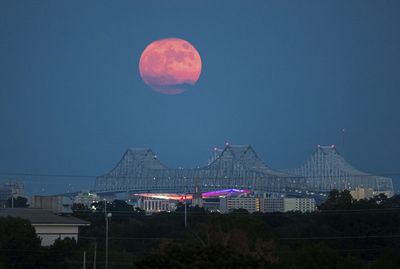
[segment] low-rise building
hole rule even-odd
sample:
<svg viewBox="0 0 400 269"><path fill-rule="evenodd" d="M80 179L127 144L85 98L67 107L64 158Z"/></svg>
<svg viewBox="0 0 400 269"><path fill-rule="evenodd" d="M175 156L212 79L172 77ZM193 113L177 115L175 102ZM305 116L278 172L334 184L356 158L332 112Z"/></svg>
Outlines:
<svg viewBox="0 0 400 269"><path fill-rule="evenodd" d="M219 198L211 197L213 198L208 198L202 199L202 207L206 209L207 211L212 212L220 212L220 198ZM193 207L193 204L192 205Z"/></svg>
<svg viewBox="0 0 400 269"><path fill-rule="evenodd" d="M5 209L0 209L0 217L17 217L29 220L34 228L37 234L41 239L41 246L49 246L53 244L55 240L59 238L62 239L69 237L78 240L78 235L79 227L91 225L86 221L70 216L63 216L57 215L52 212L48 210L28 208L7 208Z"/></svg>
<svg viewBox="0 0 400 269"><path fill-rule="evenodd" d="M295 198L280 197L276 198L264 198L262 202L262 211L267 213L276 212L282 212L299 211L303 213L312 212L316 210L315 199L311 198Z"/></svg>
<svg viewBox="0 0 400 269"><path fill-rule="evenodd" d="M272 213L273 212L284 212L284 198L280 197L274 197L272 198L263 198L262 203L262 212Z"/></svg>
<svg viewBox="0 0 400 269"><path fill-rule="evenodd" d="M221 197L220 200L220 211L223 213L227 213L236 209L244 209L251 213L260 211L260 199L262 198L247 196L241 196L233 197L227 196L225 197Z"/></svg>
<svg viewBox="0 0 400 269"><path fill-rule="evenodd" d="M43 196L35 195L31 197L30 208L43 209L52 211L53 213L62 214L68 213L72 213L72 203L73 205L71 198L63 196Z"/></svg>
<svg viewBox="0 0 400 269"><path fill-rule="evenodd" d="M145 210L146 214L149 214L161 212L167 212L174 211L176 208L176 202L174 201L167 200L163 199L145 198L143 199L139 199L138 203L138 207L144 210Z"/></svg>
<svg viewBox="0 0 400 269"><path fill-rule="evenodd" d="M372 188L368 188L356 187L355 189L350 191L351 196L356 200L366 199L373 198L374 194L374 190Z"/></svg>

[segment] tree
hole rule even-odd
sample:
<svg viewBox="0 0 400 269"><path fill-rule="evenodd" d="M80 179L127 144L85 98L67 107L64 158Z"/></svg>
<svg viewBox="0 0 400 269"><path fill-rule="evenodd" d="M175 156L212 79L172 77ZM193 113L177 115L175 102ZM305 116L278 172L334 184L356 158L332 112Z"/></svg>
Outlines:
<svg viewBox="0 0 400 269"><path fill-rule="evenodd" d="M134 207L133 206L128 204L126 201L122 200L114 200L111 205L110 208L108 208L109 211L118 213L119 212L130 212L134 211Z"/></svg>
<svg viewBox="0 0 400 269"><path fill-rule="evenodd" d="M266 255L261 255L257 252L244 251L231 245L227 245L213 244L204 246L193 244L184 244L176 242L168 242L160 247L157 252L144 258L136 263L136 268L172 268L181 269L192 268L272 268L270 267L276 260L268 260L270 256ZM269 248L259 248L261 249L269 251Z"/></svg>
<svg viewBox="0 0 400 269"><path fill-rule="evenodd" d="M10 197L7 201L7 207L11 208L13 206L15 208L24 208L28 207L27 200L27 198L19 196L17 198L13 198ZM12 204L12 198L13 200L14 204Z"/></svg>
<svg viewBox="0 0 400 269"><path fill-rule="evenodd" d="M328 198L324 203L319 206L319 209L324 210L346 209L351 209L353 205L356 201L351 195L349 190L344 190L341 192L335 189L330 191Z"/></svg>
<svg viewBox="0 0 400 269"><path fill-rule="evenodd" d="M342 257L344 256L339 255L339 252L333 249L322 243L313 244L308 243L296 247L295 249L286 249L282 250L281 260L276 268L279 269L291 268L292 269L322 269L320 268L329 269L359 269L363 268L361 260L353 257L348 256Z"/></svg>
<svg viewBox="0 0 400 269"><path fill-rule="evenodd" d="M240 209L234 209L229 213L234 214L248 214L246 215L250 214L249 211L243 208L238 208Z"/></svg>
<svg viewBox="0 0 400 269"><path fill-rule="evenodd" d="M37 264L39 261L40 255L40 240L37 236L34 228L29 221L19 218L8 217L6 218L0 218L0 249L2 250L0 253L0 259L7 267L16 269L21 268L37 268Z"/></svg>
<svg viewBox="0 0 400 269"><path fill-rule="evenodd" d="M82 213L86 212L90 210L87 206L81 203L74 203L71 208L74 213L76 212L77 213Z"/></svg>
<svg viewBox="0 0 400 269"><path fill-rule="evenodd" d="M75 256L78 250L76 239L67 237L67 238L55 240L54 244L49 247L48 248L45 254L45 258L46 262L51 264L52 269L76 268L76 264L71 263L71 259Z"/></svg>

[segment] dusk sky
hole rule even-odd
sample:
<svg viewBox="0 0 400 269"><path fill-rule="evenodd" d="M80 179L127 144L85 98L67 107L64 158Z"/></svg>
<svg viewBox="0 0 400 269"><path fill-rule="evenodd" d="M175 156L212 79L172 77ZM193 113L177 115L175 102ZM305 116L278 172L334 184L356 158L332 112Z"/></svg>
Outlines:
<svg viewBox="0 0 400 269"><path fill-rule="evenodd" d="M277 169L286 169L300 166L315 149L317 144L335 144L341 152L341 130L345 128L345 157L355 168L372 173L400 173L400 1L317 1L97 1L25 1L1 0L0 6L0 173L19 173L81 175L100 175L112 169L128 148L151 148L163 163L171 167L194 167L206 165L214 146L222 147L227 142L234 144L250 144L267 164ZM202 70L198 83L180 95L166 95L153 91L144 83L139 73L139 59L144 49L152 42L164 38L180 38L188 41L198 50L202 61ZM0 175L0 183L12 178L24 180L28 192L50 193L70 190L89 189L94 185L94 179Z"/></svg>

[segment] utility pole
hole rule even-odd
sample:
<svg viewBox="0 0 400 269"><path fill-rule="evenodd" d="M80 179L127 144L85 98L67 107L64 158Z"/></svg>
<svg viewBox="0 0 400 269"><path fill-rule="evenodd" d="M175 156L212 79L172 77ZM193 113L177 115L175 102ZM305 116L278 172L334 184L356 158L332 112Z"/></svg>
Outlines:
<svg viewBox="0 0 400 269"><path fill-rule="evenodd" d="M105 208L104 206L105 212L106 229L106 240L105 245L106 249L105 262L105 268L108 269L108 224L107 207L107 200L103 201L105 202Z"/></svg>
<svg viewBox="0 0 400 269"><path fill-rule="evenodd" d="M86 251L84 251L83 256L83 269L86 269Z"/></svg>
<svg viewBox="0 0 400 269"><path fill-rule="evenodd" d="M106 243L105 241L106 247L105 264L105 269L108 269L108 252L109 246L108 248L109 234L109 217L110 219L112 215L111 213L107 213L107 200L105 200L105 212L106 230Z"/></svg>
<svg viewBox="0 0 400 269"><path fill-rule="evenodd" d="M9 186L11 190L11 207L13 210L14 206L14 187L11 182L10 180Z"/></svg>
<svg viewBox="0 0 400 269"><path fill-rule="evenodd" d="M184 211L184 226L186 229L187 225L187 196L185 192L185 196L184 200L185 198Z"/></svg>
<svg viewBox="0 0 400 269"><path fill-rule="evenodd" d="M97 241L95 241L94 248L94 252L93 265L93 269L96 269L97 255Z"/></svg>

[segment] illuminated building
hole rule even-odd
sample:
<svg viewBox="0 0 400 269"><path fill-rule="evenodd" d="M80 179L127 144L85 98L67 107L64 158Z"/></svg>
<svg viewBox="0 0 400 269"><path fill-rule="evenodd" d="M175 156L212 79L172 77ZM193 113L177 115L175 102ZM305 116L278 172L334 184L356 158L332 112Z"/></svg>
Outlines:
<svg viewBox="0 0 400 269"><path fill-rule="evenodd" d="M232 197L226 196L228 197L221 197L220 200L220 209L221 213L227 213L232 211L236 209L244 209L251 213L258 212L260 211L260 199L262 198L246 196Z"/></svg>
<svg viewBox="0 0 400 269"><path fill-rule="evenodd" d="M74 200L74 203L79 204L83 204L89 206L92 204L97 202L100 201L100 197L97 194L89 192L84 192L77 194L77 195Z"/></svg>
<svg viewBox="0 0 400 269"><path fill-rule="evenodd" d="M176 208L176 202L163 199L159 199L149 198L145 197L147 198L143 198L138 201L138 207L144 210L145 210L146 214L149 214L161 212L167 212L174 211Z"/></svg>

